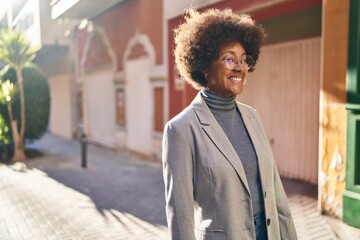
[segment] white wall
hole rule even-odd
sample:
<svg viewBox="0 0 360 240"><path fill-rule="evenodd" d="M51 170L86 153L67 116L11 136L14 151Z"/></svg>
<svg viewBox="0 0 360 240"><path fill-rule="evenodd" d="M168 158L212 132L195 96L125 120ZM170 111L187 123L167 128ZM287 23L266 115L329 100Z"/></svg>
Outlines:
<svg viewBox="0 0 360 240"><path fill-rule="evenodd" d="M50 131L54 134L68 139L72 139L71 105L72 101L71 96L71 77L67 74L62 74L64 75L59 75L49 78L51 101L50 123L49 124Z"/></svg>
<svg viewBox="0 0 360 240"><path fill-rule="evenodd" d="M83 77L83 96L84 106L83 104L84 114L85 132L88 136L90 141L93 141L99 144L112 148L116 147L115 137L116 129L116 117L115 110L116 112L115 99L115 88L113 80L113 71L111 67L105 67L86 73Z"/></svg>
<svg viewBox="0 0 360 240"><path fill-rule="evenodd" d="M41 45L40 13L39 12L39 0L28 0L26 4L25 4L23 8L17 16L13 16L14 18L14 23L21 25L25 24L26 26L24 19L26 19L25 15L26 16L33 16L31 17L33 20L33 24L26 29L17 29L16 27L17 30L22 32L29 40L33 46L37 46Z"/></svg>
<svg viewBox="0 0 360 240"><path fill-rule="evenodd" d="M69 36L67 36L74 27L80 23L80 20L70 19L57 19L55 20L51 19L51 15L50 0L39 0L40 17L41 43L44 45L60 44L61 45L69 45L71 42Z"/></svg>

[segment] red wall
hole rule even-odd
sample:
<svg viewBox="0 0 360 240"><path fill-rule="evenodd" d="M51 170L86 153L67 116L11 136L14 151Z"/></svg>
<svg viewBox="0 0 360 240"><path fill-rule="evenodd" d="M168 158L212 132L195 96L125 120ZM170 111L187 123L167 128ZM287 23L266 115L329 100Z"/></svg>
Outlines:
<svg viewBox="0 0 360 240"><path fill-rule="evenodd" d="M152 44L155 50L156 58L156 64L163 64L162 53L162 48L163 44L162 35L162 0L131 0L118 5L115 7L92 20L96 26L98 25L105 29L111 45L115 52L117 59L117 70L123 70L123 64L122 60L126 46L130 38L134 36L136 31L149 37ZM98 35L95 35L92 40L88 54L88 58L86 62L86 69L88 69L111 62L110 58L102 40ZM79 60L83 55L85 40L88 33L84 31L78 31L77 37L79 49Z"/></svg>

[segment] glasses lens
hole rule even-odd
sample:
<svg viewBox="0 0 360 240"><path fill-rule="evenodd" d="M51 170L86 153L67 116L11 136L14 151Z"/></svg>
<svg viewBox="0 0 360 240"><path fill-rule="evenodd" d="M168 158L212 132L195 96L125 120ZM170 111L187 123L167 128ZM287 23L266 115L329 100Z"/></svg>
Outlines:
<svg viewBox="0 0 360 240"><path fill-rule="evenodd" d="M226 57L224 61L227 68L231 70L234 69L235 65L236 65L235 60L231 57Z"/></svg>
<svg viewBox="0 0 360 240"><path fill-rule="evenodd" d="M249 70L252 66L253 66L254 62L253 58L249 55L246 55L245 62L247 65Z"/></svg>

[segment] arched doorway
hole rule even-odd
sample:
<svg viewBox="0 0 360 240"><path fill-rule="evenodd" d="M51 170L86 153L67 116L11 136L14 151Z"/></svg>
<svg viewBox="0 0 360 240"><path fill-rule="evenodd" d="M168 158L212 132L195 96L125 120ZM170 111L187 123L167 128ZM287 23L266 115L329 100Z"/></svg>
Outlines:
<svg viewBox="0 0 360 240"><path fill-rule="evenodd" d="M153 108L152 104L151 87L149 79L149 60L148 56L144 56L127 61L125 65L125 71L126 85L125 89L126 93L126 114L127 136L127 149L148 155L151 155L152 145L152 141L151 137L152 129L152 112Z"/></svg>
<svg viewBox="0 0 360 240"><path fill-rule="evenodd" d="M136 34L129 42L124 56L125 84L125 99L126 105L125 109L126 121L126 148L132 151L140 153L149 156L153 155L152 154L153 113L154 109L152 91L153 91L151 81L150 82L151 69L154 65L154 50L147 36L139 34Z"/></svg>

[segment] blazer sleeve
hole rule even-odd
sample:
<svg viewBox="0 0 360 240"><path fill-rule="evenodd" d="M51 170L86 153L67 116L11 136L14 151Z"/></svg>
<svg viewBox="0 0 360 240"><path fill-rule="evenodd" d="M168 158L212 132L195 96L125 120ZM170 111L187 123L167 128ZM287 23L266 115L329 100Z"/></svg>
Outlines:
<svg viewBox="0 0 360 240"><path fill-rule="evenodd" d="M195 240L194 225L194 210L193 187L193 165L191 148L189 143L178 128L168 123L165 127L164 132L162 146L163 175L165 185L166 211L168 227L170 232L171 240Z"/></svg>
<svg viewBox="0 0 360 240"><path fill-rule="evenodd" d="M282 184L277 168L275 162L274 165L274 185L275 189L276 205L278 213L278 216L280 232L281 239L297 240L297 236L296 231L291 212L288 202L287 197Z"/></svg>

